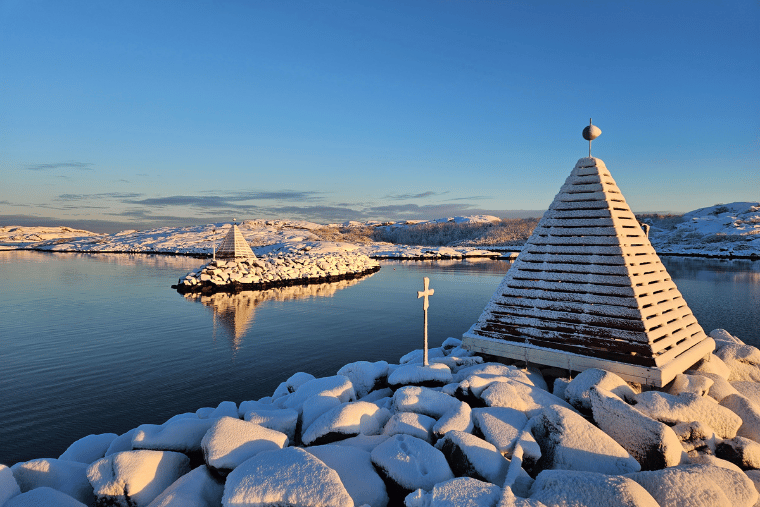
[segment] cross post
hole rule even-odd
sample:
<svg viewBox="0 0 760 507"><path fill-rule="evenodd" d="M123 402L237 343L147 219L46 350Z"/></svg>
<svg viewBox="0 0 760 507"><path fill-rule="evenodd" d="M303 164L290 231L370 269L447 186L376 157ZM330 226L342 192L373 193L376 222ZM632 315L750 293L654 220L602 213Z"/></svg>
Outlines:
<svg viewBox="0 0 760 507"><path fill-rule="evenodd" d="M434 290L429 288L429 278L424 276L424 291L417 291L417 299L424 297L423 307L424 317L424 337L423 360L423 366L428 366L428 316L427 311L429 307L429 302L428 297L434 295Z"/></svg>

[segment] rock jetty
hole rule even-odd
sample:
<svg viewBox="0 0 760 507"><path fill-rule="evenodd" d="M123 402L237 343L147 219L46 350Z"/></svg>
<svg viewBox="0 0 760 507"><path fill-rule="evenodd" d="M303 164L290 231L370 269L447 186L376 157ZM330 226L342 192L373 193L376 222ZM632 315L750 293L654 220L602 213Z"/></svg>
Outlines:
<svg viewBox="0 0 760 507"><path fill-rule="evenodd" d="M301 285L334 281L359 277L378 271L380 267L379 263L365 255L351 251L313 252L306 250L274 253L260 257L252 257L212 260L178 280L177 285L171 286L181 293L250 290L258 290L287 285Z"/></svg>
<svg viewBox="0 0 760 507"><path fill-rule="evenodd" d="M34 505L152 507L312 506L339 507L443 507L448 506L529 507L621 505L636 507L754 507L758 501L760 481L760 444L757 429L760 406L760 352L720 329L710 333L718 346L714 354L659 390L625 382L613 373L593 369L571 376L560 369L496 363L463 348L460 340L451 338L429 352L430 366L422 366L423 350L414 350L395 363L360 361L345 365L333 376L318 378L302 371L283 381L269 397L237 403L228 401L175 416L162 424L143 424L123 434L93 434L74 442L59 458L42 458L0 467L0 507L17 507Z"/></svg>

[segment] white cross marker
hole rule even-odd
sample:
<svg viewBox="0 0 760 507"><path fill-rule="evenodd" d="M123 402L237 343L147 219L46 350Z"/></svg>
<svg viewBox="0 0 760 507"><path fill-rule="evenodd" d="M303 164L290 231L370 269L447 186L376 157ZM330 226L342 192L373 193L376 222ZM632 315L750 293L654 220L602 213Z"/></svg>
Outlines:
<svg viewBox="0 0 760 507"><path fill-rule="evenodd" d="M434 294L434 290L429 288L429 278L424 276L424 290L416 292L418 299L424 297L423 309L424 313L424 337L423 360L423 365L428 367L428 334L427 330L428 326L428 319L427 312L429 305L428 296L432 296Z"/></svg>

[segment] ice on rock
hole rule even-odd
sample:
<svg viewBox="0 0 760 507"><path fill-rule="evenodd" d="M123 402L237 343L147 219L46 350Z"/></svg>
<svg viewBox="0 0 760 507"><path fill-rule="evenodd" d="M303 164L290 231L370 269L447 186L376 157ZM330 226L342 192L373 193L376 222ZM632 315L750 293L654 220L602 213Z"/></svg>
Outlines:
<svg viewBox="0 0 760 507"><path fill-rule="evenodd" d="M594 422L605 433L611 437L635 458L641 466L642 470L653 470L676 465L680 462L683 449L679 438L670 427L643 414L610 392L593 386L590 390L590 397Z"/></svg>
<svg viewBox="0 0 760 507"><path fill-rule="evenodd" d="M724 440L716 445L715 453L716 457L726 460L738 466L743 470L754 469L760 469L760 444L745 437L738 436L731 439Z"/></svg>
<svg viewBox="0 0 760 507"><path fill-rule="evenodd" d="M714 381L707 394L707 395L719 402L725 397L731 394L737 394L738 392L725 378L717 374L704 372L702 371L697 372L693 370L688 370L687 373L696 375L700 375Z"/></svg>
<svg viewBox="0 0 760 507"><path fill-rule="evenodd" d="M740 418L742 422L736 434L753 440L760 443L760 407L751 402L748 398L740 394L731 394L721 400L720 405L730 410Z"/></svg>
<svg viewBox="0 0 760 507"><path fill-rule="evenodd" d="M5 503L0 503L1 507L86 507L91 504L83 503L55 489L47 487L41 487L13 497Z"/></svg>
<svg viewBox="0 0 760 507"><path fill-rule="evenodd" d="M418 489L431 490L435 484L455 478L444 455L437 449L423 440L407 435L395 435L376 447L371 454L372 461L378 471L386 480L389 495L391 499L404 497L409 493Z"/></svg>
<svg viewBox="0 0 760 507"><path fill-rule="evenodd" d="M294 393L302 384L315 379L314 375L304 372L297 372L280 384L273 394L273 398L275 399L288 394Z"/></svg>
<svg viewBox="0 0 760 507"><path fill-rule="evenodd" d="M118 453L94 462L87 470L87 477L92 485L99 505L122 507L146 507L180 477L189 471L189 458L183 454L169 451L136 450Z"/></svg>
<svg viewBox="0 0 760 507"><path fill-rule="evenodd" d="M273 409L267 410L255 409L246 413L244 417L245 421L260 425L260 426L283 433L288 437L289 442L294 442L299 413L292 409Z"/></svg>
<svg viewBox="0 0 760 507"><path fill-rule="evenodd" d="M5 465L0 464L0 507L4 505L7 500L21 493L21 491L11 469Z"/></svg>
<svg viewBox="0 0 760 507"><path fill-rule="evenodd" d="M560 406L575 411L567 402L551 394L545 390L510 379L495 383L483 392L481 397L487 406L494 407L509 407L524 412L527 417L531 418L541 413L542 409L554 406Z"/></svg>
<svg viewBox="0 0 760 507"><path fill-rule="evenodd" d="M337 441L330 445L339 446L355 447L370 452L379 445L389 439L391 437L385 434L377 435L365 435L359 434L357 436Z"/></svg>
<svg viewBox="0 0 760 507"><path fill-rule="evenodd" d="M560 469L593 472L608 474L624 474L641 470L639 463L616 441L575 412L563 407L554 406L544 409L542 413L534 419L531 427L533 435L540 447L542 456L537 465L539 470L550 469Z"/></svg>
<svg viewBox="0 0 760 507"><path fill-rule="evenodd" d="M178 479L155 499L148 507L220 507L225 484L211 474L205 465L201 465Z"/></svg>
<svg viewBox="0 0 760 507"><path fill-rule="evenodd" d="M760 407L760 383L756 382L742 381L737 381L730 384L738 393L744 396L757 406Z"/></svg>
<svg viewBox="0 0 760 507"><path fill-rule="evenodd" d="M222 417L216 421L203 438L201 443L206 464L211 468L225 475L243 462L261 452L266 451L280 449L288 445L288 438L284 433L266 428L253 423L230 417Z"/></svg>
<svg viewBox="0 0 760 507"><path fill-rule="evenodd" d="M114 439L109 446L104 455L106 457L114 454L120 452L132 450L132 440L137 429L138 428L134 428L121 435Z"/></svg>
<svg viewBox="0 0 760 507"><path fill-rule="evenodd" d="M587 413L591 411L591 404L589 391L592 386L601 388L614 394L624 400L631 401L636 394L626 382L622 378L615 374L601 369L591 368L582 372L571 381L565 389L564 394L566 400L574 407Z"/></svg>
<svg viewBox="0 0 760 507"><path fill-rule="evenodd" d="M344 486L354 502L355 506L369 505L371 507L385 507L389 500L385 485L372 464L370 452L351 446L324 445L308 447L306 450L337 472Z"/></svg>
<svg viewBox="0 0 760 507"><path fill-rule="evenodd" d="M512 454L515 445L522 430L525 426L528 420L523 412L511 408L503 407L489 407L487 408L478 408L472 409L472 417L474 426L486 441L495 446L498 451L508 456Z"/></svg>
<svg viewBox="0 0 760 507"><path fill-rule="evenodd" d="M57 459L73 461L89 464L105 456L106 451L108 450L111 444L119 435L112 433L107 433L103 434L95 434L86 436L74 442Z"/></svg>
<svg viewBox="0 0 760 507"><path fill-rule="evenodd" d="M384 408L379 408L376 404L362 401L343 404L328 411L311 424L303 433L302 440L305 445L317 445L327 443L361 434L370 435L379 434L391 415L390 411Z"/></svg>
<svg viewBox="0 0 760 507"><path fill-rule="evenodd" d="M412 412L401 412L393 414L383 429L383 434L390 437L397 434L404 434L416 437L428 442L432 442L433 428L437 421L433 418L425 415Z"/></svg>
<svg viewBox="0 0 760 507"><path fill-rule="evenodd" d="M705 465L683 465L655 471L643 471L625 476L642 485L658 503L660 507L752 507L758 499L758 494L749 478L743 473L720 467Z"/></svg>
<svg viewBox="0 0 760 507"><path fill-rule="evenodd" d="M302 406L301 427L301 431L304 432L318 419L324 414L343 404L339 398L332 396L315 395L305 400Z"/></svg>
<svg viewBox="0 0 760 507"><path fill-rule="evenodd" d="M501 490L499 486L468 477L462 477L449 480L435 485L430 492L419 489L407 495L404 501L405 507L495 507L501 496Z"/></svg>
<svg viewBox="0 0 760 507"><path fill-rule="evenodd" d="M295 505L305 507L354 507L354 502L344 486L337 472L305 450L297 447L288 447L281 450L262 452L242 464L230 473L226 480L222 502L223 507L252 506L278 506Z"/></svg>
<svg viewBox="0 0 760 507"><path fill-rule="evenodd" d="M136 428L132 441L132 448L136 450L161 450L188 453L196 453L201 451L201 441L208 430L214 423L215 419L200 419L194 417L171 419L162 425L144 424Z"/></svg>
<svg viewBox="0 0 760 507"><path fill-rule="evenodd" d="M425 366L414 364L403 364L388 375L388 384L393 387L405 385L422 385L430 387L435 386L441 386L450 383L453 379L450 368L447 365L438 363Z"/></svg>
<svg viewBox="0 0 760 507"><path fill-rule="evenodd" d="M733 438L742 423L742 419L730 410L720 405L711 398L701 396L691 393L683 393L677 396L655 391L648 391L635 396L635 408L652 418L669 425L685 422L700 421L713 428L719 438Z"/></svg>
<svg viewBox="0 0 760 507"><path fill-rule="evenodd" d="M643 487L627 477L595 473L566 470L545 470L538 475L531 489L530 500L541 502L547 506L597 507L602 506L631 507L662 507Z"/></svg>
<svg viewBox="0 0 760 507"><path fill-rule="evenodd" d="M384 361L371 362L367 361L357 361L359 362L350 363L342 367L337 373L345 376L351 380L358 398L363 398L386 380L388 375L388 363Z"/></svg>
<svg viewBox="0 0 760 507"><path fill-rule="evenodd" d="M93 491L87 476L88 464L78 462L48 458L42 458L14 464L11 469L16 482L22 493L38 488L47 487L60 491L82 503L89 505L94 502Z"/></svg>
<svg viewBox="0 0 760 507"><path fill-rule="evenodd" d="M674 379L667 387L666 392L672 395L678 395L682 393L691 393L700 396L706 396L709 392L714 382L712 379L702 375L691 375L682 373L677 375Z"/></svg>
<svg viewBox="0 0 760 507"><path fill-rule="evenodd" d="M491 444L471 434L455 430L447 432L434 446L443 453L455 475L459 477L470 477L497 485L503 485L509 466L509 461Z"/></svg>
<svg viewBox="0 0 760 507"><path fill-rule="evenodd" d="M351 382L348 378L342 375L333 376L313 379L305 382L298 387L294 393L274 400L273 405L277 408L291 408L301 413L304 402L308 399L314 396L336 397L341 403L351 402L356 400L356 396L355 391Z"/></svg>

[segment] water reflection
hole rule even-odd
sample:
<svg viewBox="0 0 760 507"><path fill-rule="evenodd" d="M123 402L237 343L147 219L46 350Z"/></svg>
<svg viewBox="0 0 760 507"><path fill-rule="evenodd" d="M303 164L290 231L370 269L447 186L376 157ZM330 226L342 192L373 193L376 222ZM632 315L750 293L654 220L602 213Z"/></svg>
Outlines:
<svg viewBox="0 0 760 507"><path fill-rule="evenodd" d="M661 259L672 278L686 278L699 281L715 282L760 284L760 262L743 259L718 259L671 257L663 256Z"/></svg>
<svg viewBox="0 0 760 507"><path fill-rule="evenodd" d="M238 293L216 293L212 294L190 293L184 295L185 299L200 303L212 311L214 320L214 336L219 326L228 337L233 351L237 351L242 344L244 336L248 333L255 319L255 308L268 300L283 301L321 297L331 297L338 291L357 284L361 281L371 277L374 272L364 277L347 280L342 280L330 283L324 283L275 288L257 291L242 291Z"/></svg>
<svg viewBox="0 0 760 507"><path fill-rule="evenodd" d="M0 251L0 263L14 263L23 262L39 264L77 259L122 266L147 267L162 269L173 269L183 274L187 270L196 268L207 261L201 259L182 255L151 254L137 253L86 253L52 252L21 250L11 250L7 251Z"/></svg>

